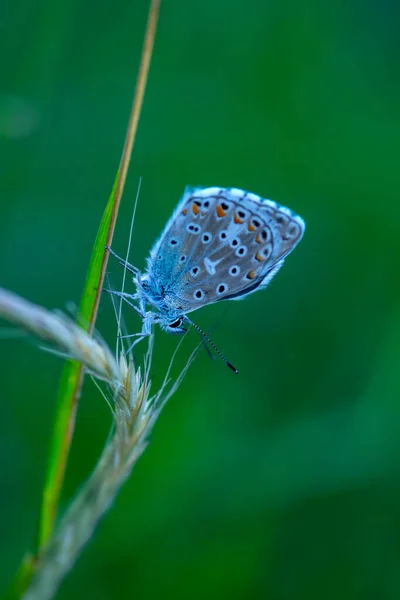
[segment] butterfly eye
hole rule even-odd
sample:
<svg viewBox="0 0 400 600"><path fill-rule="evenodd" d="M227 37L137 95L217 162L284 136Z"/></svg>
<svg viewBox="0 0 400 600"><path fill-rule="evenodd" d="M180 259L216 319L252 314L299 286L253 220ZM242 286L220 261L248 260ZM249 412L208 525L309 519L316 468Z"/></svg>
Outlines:
<svg viewBox="0 0 400 600"><path fill-rule="evenodd" d="M182 316L172 323L169 323L168 326L173 329L178 328L182 325L183 320Z"/></svg>

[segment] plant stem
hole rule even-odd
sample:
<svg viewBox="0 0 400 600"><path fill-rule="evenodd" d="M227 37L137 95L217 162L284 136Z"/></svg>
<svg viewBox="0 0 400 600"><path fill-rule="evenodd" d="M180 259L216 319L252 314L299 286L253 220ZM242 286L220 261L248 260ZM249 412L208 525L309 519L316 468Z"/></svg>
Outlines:
<svg viewBox="0 0 400 600"><path fill-rule="evenodd" d="M139 121L152 55L161 0L151 0L139 71L121 160L112 191L103 216L95 242L79 310L80 323L90 334L94 330L108 259L108 252L105 252L104 245L111 245L118 213ZM41 552L51 536L53 531L70 448L74 431L76 414L85 369L78 361L68 360L65 365L60 382L55 421L50 450L50 458L43 493L39 519L36 555L26 555L16 576L15 585L19 595L27 587L34 571Z"/></svg>
<svg viewBox="0 0 400 600"><path fill-rule="evenodd" d="M70 360L66 366L62 378L61 387L69 392L64 394L58 410L54 431L52 446L52 459L45 484L39 525L38 544L38 552L45 545L53 530L70 447L74 430L77 406L83 379L84 371L83 366ZM160 4L160 0L152 0L150 8L140 67L122 156L114 187L114 199L111 217L107 236L106 245L111 245L120 203L125 183L138 124L146 86L153 47ZM88 331L92 332L95 325L108 258L108 252L103 251L103 257L101 269L90 317ZM81 310L80 314L85 314L85 310Z"/></svg>

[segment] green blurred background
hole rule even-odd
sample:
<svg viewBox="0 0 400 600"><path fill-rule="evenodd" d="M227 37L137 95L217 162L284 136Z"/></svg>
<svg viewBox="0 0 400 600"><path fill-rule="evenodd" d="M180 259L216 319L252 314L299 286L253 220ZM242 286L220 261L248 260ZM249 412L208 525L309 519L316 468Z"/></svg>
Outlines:
<svg viewBox="0 0 400 600"><path fill-rule="evenodd" d="M228 599L260 598L393 599L400 596L400 414L399 395L400 293L399 178L400 162L399 3L393 0L340 2L259 0L163 1L154 56L131 168L114 241L115 250L124 254L139 176L143 178L130 261L143 268L146 255L187 185L241 187L287 205L306 219L306 236L268 289L245 300L209 307L196 315L199 326L216 327L212 339L240 370L238 377L202 351L158 422L148 450L57 596L61 599L159 598ZM0 284L48 308L78 304L94 239L119 161L140 54L148 7L147 1L37 0L6 1L1 4L1 57L0 112L1 160ZM13 339L4 330L0 346L1 585L5 588L34 537L62 361L37 349L37 342ZM90 472L104 444L110 424L109 410L90 380L85 382L63 497L64 507ZM157 330L153 381L158 386L178 340ZM103 297L97 329L114 346L115 322L109 297ZM191 332L179 352L175 372L180 370L199 339ZM132 310L125 313L130 330L137 331L140 322ZM112 282L119 287L122 272L110 261Z"/></svg>

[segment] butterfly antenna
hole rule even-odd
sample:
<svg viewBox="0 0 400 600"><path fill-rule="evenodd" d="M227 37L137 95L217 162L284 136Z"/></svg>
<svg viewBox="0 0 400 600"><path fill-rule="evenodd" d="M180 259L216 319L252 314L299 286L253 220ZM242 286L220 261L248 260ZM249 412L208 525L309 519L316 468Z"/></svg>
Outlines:
<svg viewBox="0 0 400 600"><path fill-rule="evenodd" d="M239 373L237 369L228 361L222 353L216 346L204 331L197 325L186 316L185 315L185 320L187 320L194 328L198 333L202 335L204 339L208 342L217 354L223 361L235 374Z"/></svg>

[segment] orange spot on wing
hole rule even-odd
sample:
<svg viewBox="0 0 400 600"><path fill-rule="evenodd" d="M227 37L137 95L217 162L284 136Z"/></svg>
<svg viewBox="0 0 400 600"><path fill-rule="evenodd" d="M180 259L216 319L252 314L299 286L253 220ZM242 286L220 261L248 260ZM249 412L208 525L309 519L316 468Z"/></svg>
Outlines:
<svg viewBox="0 0 400 600"><path fill-rule="evenodd" d="M218 217L222 217L226 215L226 213L220 205L217 205L216 209Z"/></svg>
<svg viewBox="0 0 400 600"><path fill-rule="evenodd" d="M248 272L246 277L251 280L255 279L256 275L256 270L251 270L253 271Z"/></svg>
<svg viewBox="0 0 400 600"><path fill-rule="evenodd" d="M265 261L265 258L262 254L258 253L257 253L255 257L257 261L261 262Z"/></svg>
<svg viewBox="0 0 400 600"><path fill-rule="evenodd" d="M235 212L234 217L234 222L237 224L242 224L243 222L243 220L239 218L239 217Z"/></svg>
<svg viewBox="0 0 400 600"><path fill-rule="evenodd" d="M258 233L255 239L257 243L262 243L262 239L260 233Z"/></svg>
<svg viewBox="0 0 400 600"><path fill-rule="evenodd" d="M191 209L192 207L192 211L196 216L200 211L200 210L198 206L194 203L193 202Z"/></svg>
<svg viewBox="0 0 400 600"><path fill-rule="evenodd" d="M248 230L251 231L255 231L255 228L251 223L250 221L248 224Z"/></svg>
<svg viewBox="0 0 400 600"><path fill-rule="evenodd" d="M186 207L182 212L183 215L187 215L188 211L188 210Z"/></svg>

